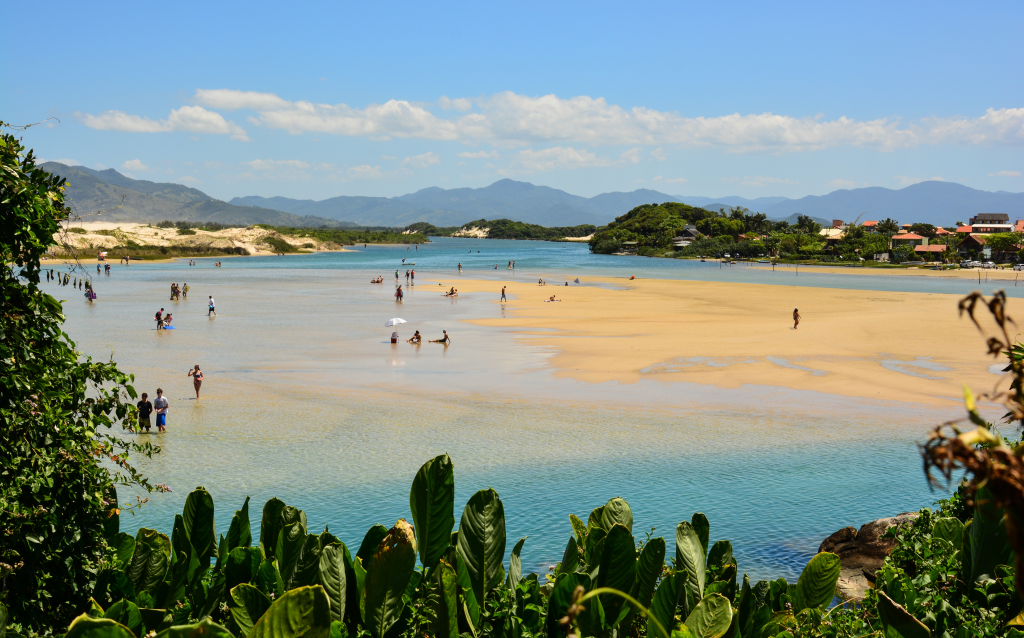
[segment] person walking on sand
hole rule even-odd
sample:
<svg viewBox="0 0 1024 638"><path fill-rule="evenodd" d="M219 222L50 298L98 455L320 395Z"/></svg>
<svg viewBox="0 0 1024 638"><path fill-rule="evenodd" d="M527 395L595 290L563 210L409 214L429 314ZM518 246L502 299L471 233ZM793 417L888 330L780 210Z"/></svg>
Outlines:
<svg viewBox="0 0 1024 638"><path fill-rule="evenodd" d="M157 397L153 403L153 406L156 412L156 423L158 428L158 432L166 432L166 417L169 406L169 402L163 395L162 388L156 389Z"/></svg>
<svg viewBox="0 0 1024 638"><path fill-rule="evenodd" d="M193 370L188 371L187 376L193 377L193 382L197 401L199 398L200 390L204 377L198 364L196 364Z"/></svg>
<svg viewBox="0 0 1024 638"><path fill-rule="evenodd" d="M155 316L155 320L157 324L157 330L161 330L164 326L164 322L163 317L164 308L162 308L156 312Z"/></svg>
<svg viewBox="0 0 1024 638"><path fill-rule="evenodd" d="M506 288L507 287L503 286L501 292L501 296L500 301L505 302L507 301L506 296Z"/></svg>
<svg viewBox="0 0 1024 638"><path fill-rule="evenodd" d="M797 308L794 308L793 314L794 326L794 331L798 327L800 320L801 317L799 313Z"/></svg>
<svg viewBox="0 0 1024 638"><path fill-rule="evenodd" d="M138 423L140 431L150 432L151 426L151 414L153 410L153 405L148 399L148 393L142 393L141 400L137 403L138 413Z"/></svg>
<svg viewBox="0 0 1024 638"><path fill-rule="evenodd" d="M446 346L451 344L451 339L446 330L442 330L444 335L441 339L435 340L430 340L429 343L444 343Z"/></svg>
<svg viewBox="0 0 1024 638"><path fill-rule="evenodd" d="M215 310L215 302L211 295L209 296L208 303L208 318L211 314L215 317L217 314Z"/></svg>
<svg viewBox="0 0 1024 638"><path fill-rule="evenodd" d="M415 275L415 269L411 270L411 285L414 285Z"/></svg>

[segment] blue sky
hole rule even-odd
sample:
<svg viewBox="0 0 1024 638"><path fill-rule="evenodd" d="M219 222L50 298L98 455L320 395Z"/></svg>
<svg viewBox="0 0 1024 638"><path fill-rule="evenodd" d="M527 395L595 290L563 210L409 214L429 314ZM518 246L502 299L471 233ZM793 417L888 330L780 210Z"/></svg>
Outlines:
<svg viewBox="0 0 1024 638"><path fill-rule="evenodd" d="M322 199L338 195L399 195L426 187L480 187L506 177L559 188L581 195L649 188L675 195L801 196L869 185L896 188L926 179L944 179L986 190L1024 191L1024 2L975 3L502 3L168 3L6 3L4 55L0 71L0 118L17 125L58 117L23 134L40 157L120 170L136 178L186 183L219 198L253 195Z"/></svg>

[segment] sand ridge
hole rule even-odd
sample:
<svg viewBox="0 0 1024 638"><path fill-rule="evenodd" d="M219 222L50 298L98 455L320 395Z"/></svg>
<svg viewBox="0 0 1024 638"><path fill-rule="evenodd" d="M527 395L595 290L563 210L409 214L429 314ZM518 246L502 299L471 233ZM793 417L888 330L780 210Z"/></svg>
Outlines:
<svg viewBox="0 0 1024 638"><path fill-rule="evenodd" d="M981 392L1009 382L988 370L999 361L985 354L984 340L969 319L957 316L959 295L851 290L754 284L613 278L593 281L617 287L571 286L461 279L453 285L463 294L485 293L494 297L489 303L503 306L501 317L472 320L474 324L511 329L527 344L550 348L555 375L593 383L636 383L641 377L736 388L746 384L777 386L876 399L949 405L961 402L963 384ZM798 306L802 319L799 329L793 330L792 312ZM499 304L501 286L507 286L508 303ZM1008 310L1012 316L1017 304L1011 299ZM553 303L543 301L552 295L561 301Z"/></svg>

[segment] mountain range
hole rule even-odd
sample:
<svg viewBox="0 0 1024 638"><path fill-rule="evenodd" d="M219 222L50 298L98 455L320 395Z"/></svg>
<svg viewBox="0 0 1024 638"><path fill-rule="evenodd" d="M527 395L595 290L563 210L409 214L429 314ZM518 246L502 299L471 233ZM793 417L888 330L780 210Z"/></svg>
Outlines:
<svg viewBox="0 0 1024 638"><path fill-rule="evenodd" d="M649 189L605 193L587 198L549 187L504 179L485 187L446 189L432 187L397 197L340 196L320 201L258 196L236 197L226 203L184 185L132 179L112 169L98 170L47 161L41 167L69 179L67 198L80 214L116 207L125 194L123 206L93 219L108 221L159 221L166 220L215 221L227 224L264 223L285 226L403 226L422 221L438 226L458 226L475 219L508 219L547 226L603 225L640 204L675 201L710 209L743 207L773 219L794 222L799 215L811 216L822 222L893 218L903 223L921 222L947 226L980 213L1007 213L1011 220L1024 216L1024 193L987 192L948 182L927 181L896 190L879 187L835 191L826 195L792 199L781 197L746 198L735 196L715 198L668 194Z"/></svg>

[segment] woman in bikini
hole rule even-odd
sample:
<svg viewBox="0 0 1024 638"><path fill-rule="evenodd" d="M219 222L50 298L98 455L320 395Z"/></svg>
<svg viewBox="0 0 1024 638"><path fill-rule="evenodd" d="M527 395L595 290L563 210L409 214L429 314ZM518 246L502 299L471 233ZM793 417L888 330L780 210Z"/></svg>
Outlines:
<svg viewBox="0 0 1024 638"><path fill-rule="evenodd" d="M199 399L201 385L204 377L197 363L192 371L191 369L186 376L193 377L194 388L196 393L196 398Z"/></svg>

